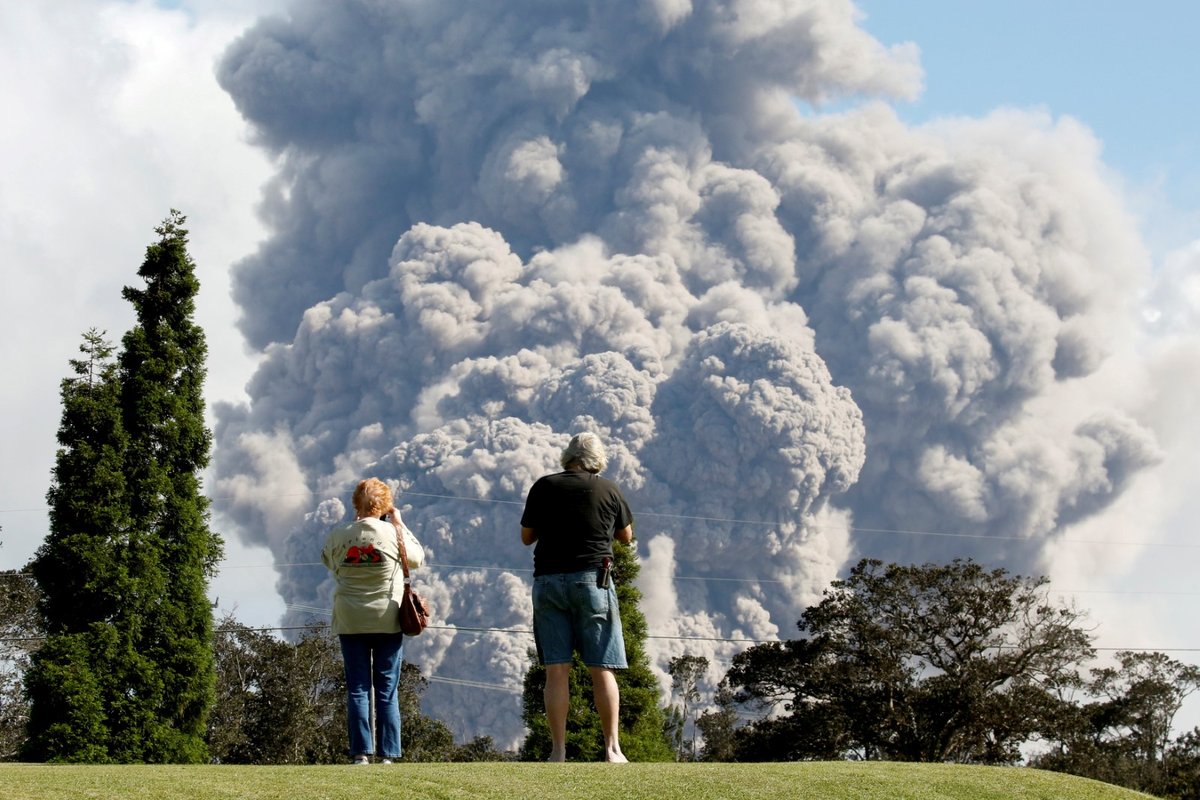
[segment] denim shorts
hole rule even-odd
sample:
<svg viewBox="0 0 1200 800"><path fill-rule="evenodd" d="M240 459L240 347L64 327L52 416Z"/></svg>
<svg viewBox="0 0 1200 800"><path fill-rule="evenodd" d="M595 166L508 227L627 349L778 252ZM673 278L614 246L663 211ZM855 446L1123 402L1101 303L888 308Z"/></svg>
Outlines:
<svg viewBox="0 0 1200 800"><path fill-rule="evenodd" d="M578 650L586 666L625 670L627 662L616 593L611 582L607 588L597 588L597 569L590 569L581 572L543 575L534 578L533 591L534 632L538 658L542 665L569 663L573 660L573 652Z"/></svg>

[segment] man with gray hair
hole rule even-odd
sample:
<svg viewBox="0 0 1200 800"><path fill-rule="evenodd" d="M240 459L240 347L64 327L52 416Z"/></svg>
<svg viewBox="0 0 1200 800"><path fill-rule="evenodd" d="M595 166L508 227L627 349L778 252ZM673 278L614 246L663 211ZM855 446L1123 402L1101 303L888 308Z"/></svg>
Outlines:
<svg viewBox="0 0 1200 800"><path fill-rule="evenodd" d="M550 761L565 761L566 723L569 704L569 675L574 651L578 650L591 675L594 698L604 737L607 762L626 763L618 738L619 690L612 670L628 668L616 594L610 574L614 539L628 545L633 539L632 514L616 483L598 475L608 465L604 447L597 435L586 432L575 435L561 454L562 472L541 477L530 489L521 521L521 539L527 546L535 543L533 600L535 641L539 661L546 669L544 699L552 743Z"/></svg>

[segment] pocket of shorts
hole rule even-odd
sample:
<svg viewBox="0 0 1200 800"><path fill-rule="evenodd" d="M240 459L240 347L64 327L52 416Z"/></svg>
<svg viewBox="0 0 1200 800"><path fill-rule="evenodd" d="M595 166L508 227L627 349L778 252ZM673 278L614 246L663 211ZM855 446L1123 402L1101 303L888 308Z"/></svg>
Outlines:
<svg viewBox="0 0 1200 800"><path fill-rule="evenodd" d="M600 588L596 586L594 579L576 581L573 588L578 603L585 605L592 614L597 615L607 616L610 609L610 592L608 588Z"/></svg>

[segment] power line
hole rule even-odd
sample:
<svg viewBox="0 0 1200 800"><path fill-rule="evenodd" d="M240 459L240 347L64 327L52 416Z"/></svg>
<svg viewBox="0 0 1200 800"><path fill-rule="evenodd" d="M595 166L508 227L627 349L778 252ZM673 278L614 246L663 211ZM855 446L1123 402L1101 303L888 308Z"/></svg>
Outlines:
<svg viewBox="0 0 1200 800"><path fill-rule="evenodd" d="M1079 595L1158 596L1200 596L1200 591L1142 590L1058 589L1048 584L1047 593L1062 596ZM787 580L752 577L672 575L670 580L723 583L786 584ZM424 568L492 571L525 574L534 572L531 568L523 568L477 564L454 564L439 562L426 562ZM220 570L261 569L270 569L323 566L322 562L291 562L278 564L265 563L253 564L223 564ZM27 572L0 572L0 577L21 577L32 578L34 574Z"/></svg>
<svg viewBox="0 0 1200 800"><path fill-rule="evenodd" d="M649 639L679 641L700 641L742 644L748 643L757 644L790 641L786 639L762 639L746 637L733 638L727 637L686 636L646 633L645 638ZM533 635L533 630L527 629L474 627L447 625L440 626L430 625L428 629L456 632L471 632ZM1115 652L1128 650L1137 651L1181 652L1200 652L1200 648L1180 647L1169 648L1097 646L1094 650L1107 652L1111 651ZM287 608L328 616L331 612L327 609L297 604L286 604ZM306 627L324 629L330 626L322 624L323 625ZM279 630L289 630L294 628L279 628ZM262 630L272 630L270 627Z"/></svg>
<svg viewBox="0 0 1200 800"><path fill-rule="evenodd" d="M785 639L770 639L668 635L647 633L645 639L677 641L699 641L736 644L759 644L789 641ZM327 623L305 625L214 628L214 634L244 631L264 633L268 632L328 630L332 626ZM462 633L485 633L533 636L533 631L528 629L443 625L429 625L426 629ZM1104 652L1136 651L1157 652L1200 652L1200 647L1130 647L1096 646L1094 650ZM286 604L289 609L328 616L332 613L329 609L299 604ZM0 638L0 643L44 641L46 636L14 637Z"/></svg>
<svg viewBox="0 0 1200 800"><path fill-rule="evenodd" d="M793 640L687 636L656 634L646 634L645 638L650 639L682 641L701 641L742 644L780 643ZM263 633L300 630L307 631L319 631L331 629L331 624L324 623L313 625L267 626L224 628L214 628L214 633L236 633L242 631ZM474 627L447 625L428 625L427 629L453 632L482 633L493 633L513 635L533 635L533 631L528 629ZM1104 652L1134 651L1141 652L1200 652L1200 647L1165 647L1095 646L1093 650ZM43 635L34 637L12 637L0 638L0 643L43 641L49 637ZM299 607L305 609L314 607Z"/></svg>
<svg viewBox="0 0 1200 800"><path fill-rule="evenodd" d="M1039 544L1050 543L1112 546L1155 547L1182 549L1200 549L1200 543L1160 542L1059 538L1043 536L1028 536L1000 535L890 528L878 528L850 525L844 529L855 533L900 536L919 536ZM718 517L677 514L639 510L638 516L686 522L701 522L737 525L773 527L779 525L781 521L759 520L730 517ZM398 496L409 496L498 505L522 506L524 502L494 498L477 498L466 496L413 491L404 491ZM0 509L0 514L22 512L49 511L47 506L32 508ZM307 497L312 493L284 493L275 497ZM839 526L810 524L806 527L820 530L832 529ZM207 495L209 499L230 499L234 495Z"/></svg>
<svg viewBox="0 0 1200 800"><path fill-rule="evenodd" d="M729 643L766 643L780 640L776 639L734 638L646 634L646 638L683 641L703 641ZM492 633L533 635L533 629L499 628L462 626L450 625L441 626L429 625L427 629L474 633ZM328 616L331 612L327 609L321 609L311 606L296 604L287 604L285 608Z"/></svg>
<svg viewBox="0 0 1200 800"><path fill-rule="evenodd" d="M1050 541L1058 543L1183 548L1200 548L1200 544L1103 540L1010 536L848 526L847 530L867 534L903 535L1039 543ZM651 511L640 511L639 516L671 520L732 525L777 526L777 521L660 513ZM1187 591L1079 590L1056 590L1051 587L1047 591L1061 596L1081 594L1143 595L1150 596L1194 596L1200 593ZM779 579L723 576L672 575L672 580L683 581L777 584L788 583ZM412 491L406 491L401 495L467 502L520 506L522 502L490 498L475 498L463 496ZM428 566L435 569L454 569L496 571L521 574L531 573L532 569L500 566L439 563L430 562ZM728 643L761 643L769 640L743 638L735 639L719 637L688 637L649 635L648 638L687 641L706 641ZM281 564L223 564L222 569L284 568L321 566L320 562L297 562ZM442 629L470 633L532 633L524 630L457 627L446 627ZM34 509L0 509L0 514L21 511L47 511L47 506ZM314 613L329 613L323 609L293 605L289 607ZM1176 652L1192 652L1200 649L1184 648L1156 648ZM30 573L9 572L0 575L30 576ZM809 525L817 529L830 529L830 525ZM291 628L265 628L261 630L296 630ZM1116 650L1133 648L1095 648L1099 650ZM209 496L221 498L230 495ZM303 496L297 493L287 496Z"/></svg>
<svg viewBox="0 0 1200 800"><path fill-rule="evenodd" d="M1047 593L1065 595L1092 594L1110 595L1181 596L1200 596L1200 591L1128 590L1091 590L1057 589L1047 584ZM786 584L786 580L749 577L671 575L671 579L677 581L722 582L766 584ZM430 568L465 569L519 573L532 573L533 569L483 565L448 564L428 561L423 567ZM322 566L319 562L296 562L298 563L276 565L264 564L234 565L245 568L269 568L273 567Z"/></svg>
<svg viewBox="0 0 1200 800"><path fill-rule="evenodd" d="M431 675L425 678L431 682L441 683L455 686L459 686L500 691L513 694L522 694L523 690L520 688L499 684L461 679L443 677Z"/></svg>

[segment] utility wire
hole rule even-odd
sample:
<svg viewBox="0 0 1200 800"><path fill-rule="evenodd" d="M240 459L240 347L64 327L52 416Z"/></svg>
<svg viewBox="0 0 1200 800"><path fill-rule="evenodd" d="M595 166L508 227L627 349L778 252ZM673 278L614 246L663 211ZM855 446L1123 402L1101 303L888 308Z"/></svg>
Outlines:
<svg viewBox="0 0 1200 800"><path fill-rule="evenodd" d="M1200 596L1200 591L1139 590L1058 589L1048 585L1047 590L1049 594L1064 596L1078 595L1161 596ZM688 581L722 583L785 584L786 580L750 577L673 575L670 578L675 581ZM438 562L426 562L425 568L453 570L477 570L526 574L534 572L531 568L522 568L475 564L454 564ZM220 570L269 569L324 566L319 562L292 562L277 564L267 563L245 564L223 564ZM0 572L0 578L9 577L33 578L33 574L29 572Z"/></svg>
<svg viewBox="0 0 1200 800"><path fill-rule="evenodd" d="M848 526L848 530L858 533L923 536L1041 543L1048 541L1059 543L1184 548L1200 548L1200 544L1103 540L1008 536ZM738 525L777 526L779 522L639 511L639 516L672 520ZM464 496L411 491L404 491L399 495L468 502L520 506L522 502L490 498L473 498ZM1057 590L1050 588L1050 592L1060 595L1087 594L1194 596L1200 592L1078 590ZM781 584L786 582L780 579L674 575L673 580L688 581ZM427 566L439 569L464 569L530 574L533 569L482 565L468 565L430 562ZM648 635L651 639L662 639L738 643L758 643L774 640L734 639L715 637L688 637ZM241 569L321 566L320 562L297 562L282 564L225 564L221 569ZM532 632L512 629L467 628L448 627L443 629L465 632L510 633L530 634ZM0 509L0 514L24 511L48 511L46 506L35 508ZM1176 652L1200 652L1200 648L1154 648ZM1 576L31 577L31 573L5 572ZM290 606L297 609L318 613L329 612L311 607ZM298 627L264 628L260 630L294 630ZM1134 648L1095 648L1099 650L1138 649ZM26 639L0 639L0 641L30 641ZM211 495L209 499L230 497L226 495ZM816 525L817 529L832 527ZM288 496L308 496L297 493Z"/></svg>
<svg viewBox="0 0 1200 800"><path fill-rule="evenodd" d="M647 634L645 638L678 641L701 641L742 644L775 643L789 641L785 639L768 639L709 637L692 637L688 636ZM229 628L215 628L213 633L236 633L242 631L260 633L290 631L312 631L327 630L332 626L324 623L313 625L267 626ZM532 635L532 630L524 629L476 627L461 627L450 625L429 625L426 630L475 633L494 633L514 635ZM1167 647L1169 648L1097 646L1094 650L1104 652L1134 651L1139 652L1200 652L1200 647ZM44 641L48 636L10 637L0 638L0 643Z"/></svg>
<svg viewBox="0 0 1200 800"><path fill-rule="evenodd" d="M1038 537L1014 536L890 528L876 528L850 525L844 529L856 533L901 536L921 536L1041 544L1045 543L1173 548L1182 549L1200 549L1200 543L1156 542ZM780 525L781 521L758 520L729 517L716 517L676 514L639 510L638 516L689 522L701 522L738 525L772 527ZM420 497L486 504L522 506L524 502L494 498L475 498L466 496L412 491L402 491L398 497ZM48 511L48 506L39 507L0 509L0 514L21 512ZM308 497L311 493L284 493L276 497ZM810 524L805 527L819 530L836 528L831 525ZM210 499L229 499L233 495L206 495Z"/></svg>
<svg viewBox="0 0 1200 800"><path fill-rule="evenodd" d="M700 641L739 644L758 644L788 641L784 639L771 639L689 636L658 634L645 634L647 639L679 641ZM238 627L231 628L225 627L214 628L214 633L235 633L241 631L265 633L270 632L327 630L332 626L327 623L306 625ZM515 635L533 635L532 629L501 628L446 625L429 625L426 629L462 633L489 633ZM1200 648L1183 647L1169 648L1096 646L1093 650L1107 652L1132 651L1161 652L1200 652ZM327 609L298 604L286 604L289 609L328 616L331 612ZM0 638L0 643L43 641L47 636L15 637Z"/></svg>

